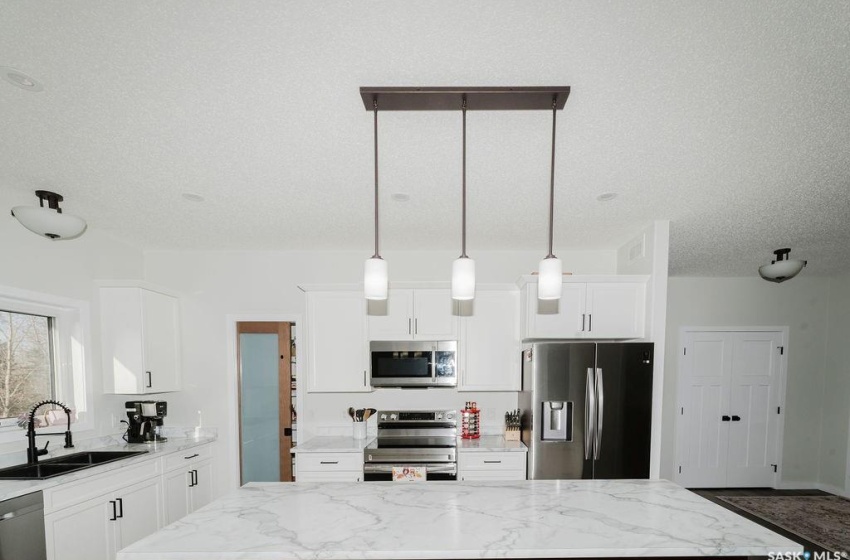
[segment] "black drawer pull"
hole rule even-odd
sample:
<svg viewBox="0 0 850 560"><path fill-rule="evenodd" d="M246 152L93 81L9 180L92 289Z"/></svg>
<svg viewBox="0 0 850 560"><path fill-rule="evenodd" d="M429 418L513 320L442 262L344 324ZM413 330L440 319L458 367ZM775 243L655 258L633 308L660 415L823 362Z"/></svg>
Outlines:
<svg viewBox="0 0 850 560"><path fill-rule="evenodd" d="M117 498L116 500L118 504L118 513L116 517L119 518L123 518L123 499L121 498Z"/></svg>
<svg viewBox="0 0 850 560"><path fill-rule="evenodd" d="M334 465L338 464L338 461L320 461L320 464L325 465Z"/></svg>
<svg viewBox="0 0 850 560"><path fill-rule="evenodd" d="M197 453L194 454L183 458L186 459L186 460L194 458L199 456L199 454Z"/></svg>
<svg viewBox="0 0 850 560"><path fill-rule="evenodd" d="M733 422L736 422L741 421L741 417L737 415L733 415L731 419L732 419Z"/></svg>
<svg viewBox="0 0 850 560"><path fill-rule="evenodd" d="M500 464L501 462L501 460L484 460L483 462L486 464Z"/></svg>
<svg viewBox="0 0 850 560"><path fill-rule="evenodd" d="M726 415L722 415L721 420L724 422L728 422L731 420L730 416Z"/></svg>
<svg viewBox="0 0 850 560"><path fill-rule="evenodd" d="M117 520L117 514L116 503L113 499L108 502L112 505L112 517L108 520L113 521Z"/></svg>

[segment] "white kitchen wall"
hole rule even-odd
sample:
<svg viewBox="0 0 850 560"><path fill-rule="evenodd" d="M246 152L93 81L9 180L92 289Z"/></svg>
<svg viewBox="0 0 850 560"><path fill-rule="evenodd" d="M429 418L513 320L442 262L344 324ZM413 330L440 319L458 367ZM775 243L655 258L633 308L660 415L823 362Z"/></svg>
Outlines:
<svg viewBox="0 0 850 560"><path fill-rule="evenodd" d="M824 382L821 406L822 426L820 444L820 466L819 481L834 491L843 490L850 495L850 465L848 465L848 429L850 425L850 274L831 278L829 287L828 332L824 370Z"/></svg>
<svg viewBox="0 0 850 560"><path fill-rule="evenodd" d="M0 217L0 252L3 256L3 262L0 266L0 285L55 296L89 302L91 323L90 346L87 350L91 367L93 401L91 407L95 421L95 429L86 433L73 430L75 440L94 436L120 432L121 428L112 426L113 415L120 417L124 415L123 397L103 394L102 389L99 311L94 281L101 279L141 279L143 274L143 256L141 251L95 230L88 231L79 239L64 241L53 241L40 237L25 229L12 216ZM21 442L0 445L0 454L26 450L26 440L21 430ZM61 441L51 441L51 449L61 448ZM29 197L19 204L33 204ZM43 445L45 438L39 438L39 445Z"/></svg>
<svg viewBox="0 0 850 560"><path fill-rule="evenodd" d="M145 256L145 280L180 291L182 295L184 391L168 396L169 412L167 423L175 425L194 424L201 409L205 425L218 427L222 450L235 454L238 437L232 413L236 382L229 373L232 367L228 362L228 316L269 315L305 316L305 296L296 286L306 284L355 284L361 282L364 261L371 255L366 252L148 252ZM514 393L439 393L435 391L384 391L357 395L321 394L310 395L308 410L312 424L329 428L345 426L347 407L430 406L457 406L467 400L477 400L485 409L484 422L492 423L508 409L517 406ZM456 252L385 252L391 281L447 281ZM478 283L514 283L520 275L534 271L545 252L475 252ZM604 251L558 251L566 272L607 274L616 272L616 250ZM236 459L223 452L217 457L217 492L223 492L237 484Z"/></svg>
<svg viewBox="0 0 850 560"><path fill-rule="evenodd" d="M783 483L811 485L818 482L821 440L821 411L824 406L826 355L830 331L827 311L831 308L830 287L833 282L830 278L806 276L805 271L798 277L782 284L768 283L757 276L744 278L697 278L673 277L669 279L668 293L666 364L664 392L664 412L669 421L664 423L662 438L662 477L671 479L674 466L674 422L677 394L676 382L680 348L679 331L682 326L788 326L790 330L788 350L788 370L783 459ZM847 333L845 329L844 343L846 347ZM845 415L844 430L848 426ZM846 409L847 397L842 403Z"/></svg>

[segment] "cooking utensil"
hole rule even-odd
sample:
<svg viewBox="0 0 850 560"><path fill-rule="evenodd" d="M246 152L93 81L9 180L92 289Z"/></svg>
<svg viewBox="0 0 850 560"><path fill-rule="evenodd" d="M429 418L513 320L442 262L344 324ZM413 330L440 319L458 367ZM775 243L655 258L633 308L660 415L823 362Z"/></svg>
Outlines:
<svg viewBox="0 0 850 560"><path fill-rule="evenodd" d="M349 407L348 412L349 416L351 417L352 421L356 421L355 418L355 410L353 407Z"/></svg>
<svg viewBox="0 0 850 560"><path fill-rule="evenodd" d="M365 421L367 421L371 416L373 414L376 412L376 409L370 408L364 410L363 419Z"/></svg>

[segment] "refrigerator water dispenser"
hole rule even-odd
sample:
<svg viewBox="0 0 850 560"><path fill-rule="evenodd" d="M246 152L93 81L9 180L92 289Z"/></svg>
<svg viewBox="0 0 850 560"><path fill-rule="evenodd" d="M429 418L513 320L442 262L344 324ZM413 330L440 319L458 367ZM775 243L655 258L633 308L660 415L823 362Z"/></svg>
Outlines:
<svg viewBox="0 0 850 560"><path fill-rule="evenodd" d="M572 419L573 403L569 401L546 401L542 403L542 425L543 431L541 439L545 441L572 441L572 430L573 424Z"/></svg>

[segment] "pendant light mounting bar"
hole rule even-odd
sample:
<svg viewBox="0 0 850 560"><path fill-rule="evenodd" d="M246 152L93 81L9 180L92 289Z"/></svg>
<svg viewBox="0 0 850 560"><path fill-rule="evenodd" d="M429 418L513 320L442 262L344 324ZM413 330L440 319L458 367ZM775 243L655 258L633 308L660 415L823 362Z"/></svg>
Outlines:
<svg viewBox="0 0 850 560"><path fill-rule="evenodd" d="M373 111L375 102L380 102L381 111L447 111L458 110L465 97L468 111L511 110L551 110L555 99L555 109L560 110L564 108L570 92L570 86L560 86L538 87L360 87L360 94L366 110Z"/></svg>
<svg viewBox="0 0 850 560"><path fill-rule="evenodd" d="M466 94L462 98L462 251L461 258L467 258L466 247L466 125L467 99Z"/></svg>
<svg viewBox="0 0 850 560"><path fill-rule="evenodd" d="M555 158L556 125L557 105L557 98L553 98L552 103L552 140L551 155L550 178L550 196L549 219L549 244L547 258L554 258L553 249L554 208L554 180Z"/></svg>
<svg viewBox="0 0 850 560"><path fill-rule="evenodd" d="M375 215L374 219L375 223L375 252L372 258L380 258L379 247L379 196L378 153L378 99L374 96L372 108L374 112L374 176L375 180L374 207Z"/></svg>

